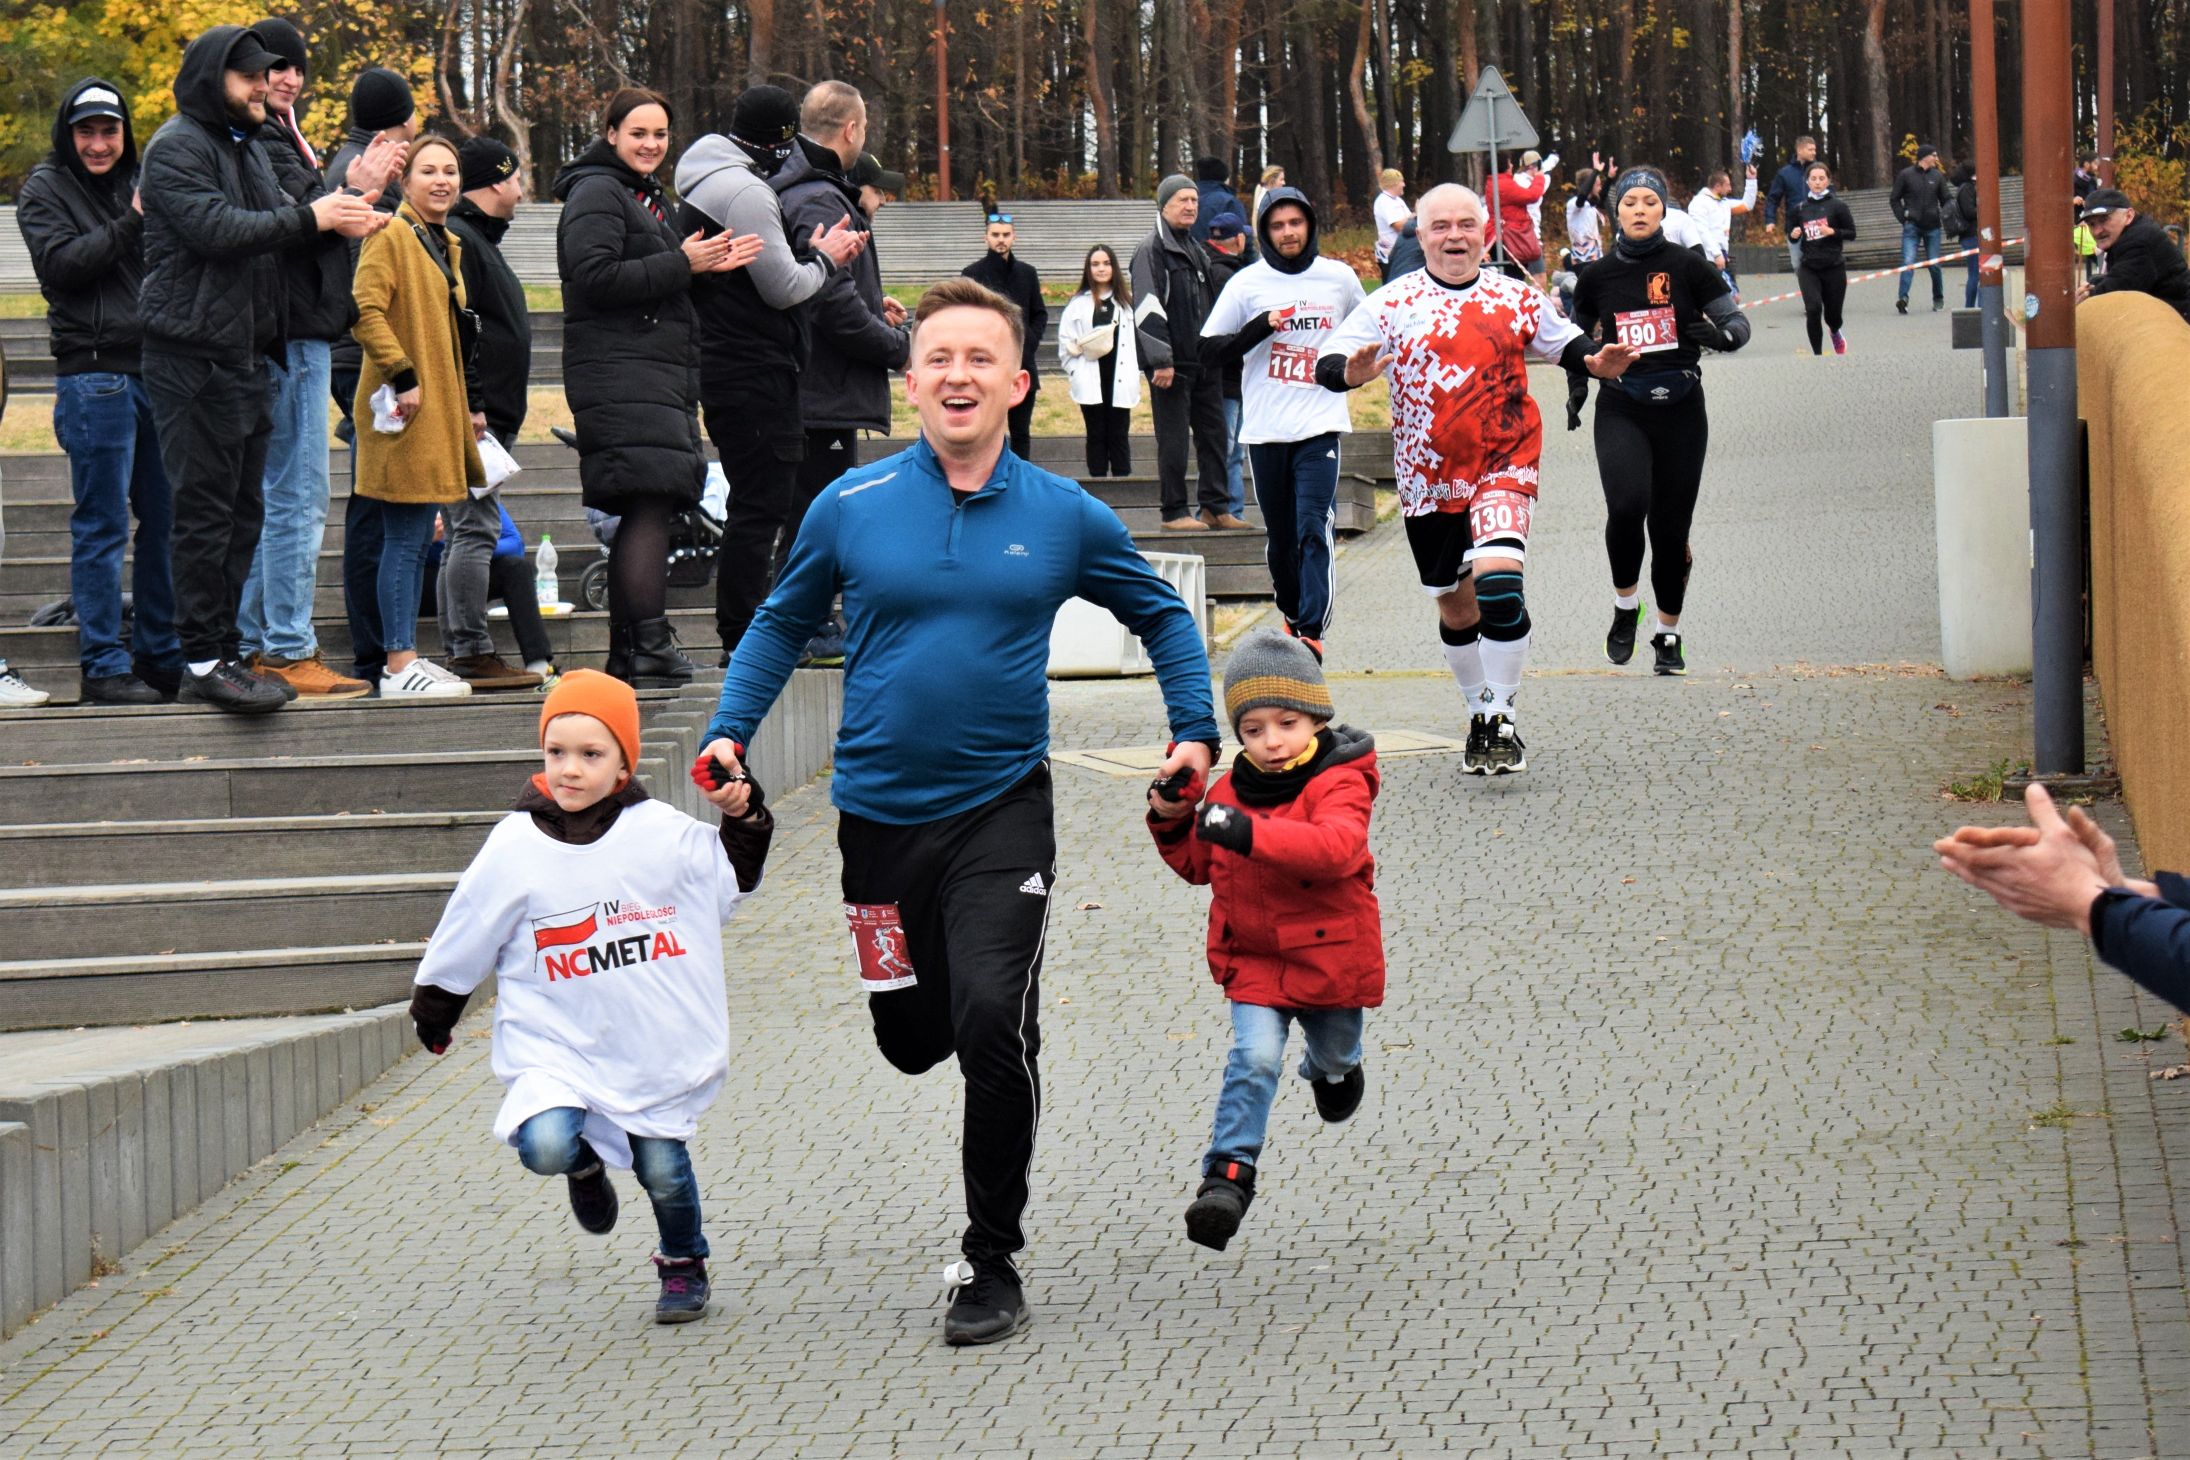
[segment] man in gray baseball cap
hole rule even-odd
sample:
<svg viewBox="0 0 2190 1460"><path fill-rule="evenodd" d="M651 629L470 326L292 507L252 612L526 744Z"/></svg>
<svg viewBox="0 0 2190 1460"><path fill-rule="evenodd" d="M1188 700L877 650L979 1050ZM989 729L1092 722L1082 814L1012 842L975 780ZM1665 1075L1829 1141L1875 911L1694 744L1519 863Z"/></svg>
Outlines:
<svg viewBox="0 0 2190 1460"><path fill-rule="evenodd" d="M2093 283L2079 287L2078 299L2113 292L2140 292L2150 294L2172 307L2190 324L2190 266L2186 266L2184 255L2158 223L2138 213L2126 194L2114 188L2099 188L2085 199L2084 218L2104 258L2105 272Z"/></svg>

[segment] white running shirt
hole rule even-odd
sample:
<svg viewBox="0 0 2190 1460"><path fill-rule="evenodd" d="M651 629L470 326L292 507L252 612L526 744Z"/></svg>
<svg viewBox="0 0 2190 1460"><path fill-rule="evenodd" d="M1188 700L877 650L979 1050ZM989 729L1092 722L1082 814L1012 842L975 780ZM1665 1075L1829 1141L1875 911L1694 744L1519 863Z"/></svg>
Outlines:
<svg viewBox="0 0 2190 1460"><path fill-rule="evenodd" d="M1411 211L1402 198L1380 191L1373 205L1373 216L1378 230L1374 256L1380 263L1388 260L1399 233Z"/></svg>
<svg viewBox="0 0 2190 1460"><path fill-rule="evenodd" d="M1329 334L1367 297L1353 269L1334 259L1319 257L1300 273L1288 275L1261 258L1237 272L1226 284L1203 324L1203 336L1233 335L1258 316L1289 306L1297 311L1284 328L1249 351L1243 361L1240 441L1247 445L1306 440L1324 433L1350 431L1350 412L1346 396L1323 389L1314 380L1315 364Z"/></svg>
<svg viewBox="0 0 2190 1460"><path fill-rule="evenodd" d="M460 880L431 939L414 981L466 995L495 974L492 1066L506 1093L492 1126L497 1139L511 1143L524 1121L552 1107L585 1109L584 1135L607 1163L630 1168L630 1135L688 1140L728 1074L728 1043L722 928L743 896L717 831L657 800L626 807L602 839L584 847L558 842L520 811L501 820Z"/></svg>
<svg viewBox="0 0 2190 1460"><path fill-rule="evenodd" d="M1688 205L1687 212L1706 236L1706 250L1713 259L1725 256L1729 248L1735 205L1706 188L1697 193ZM1756 180L1753 176L1745 178L1745 187L1740 200L1740 208L1746 210L1754 207L1757 194Z"/></svg>

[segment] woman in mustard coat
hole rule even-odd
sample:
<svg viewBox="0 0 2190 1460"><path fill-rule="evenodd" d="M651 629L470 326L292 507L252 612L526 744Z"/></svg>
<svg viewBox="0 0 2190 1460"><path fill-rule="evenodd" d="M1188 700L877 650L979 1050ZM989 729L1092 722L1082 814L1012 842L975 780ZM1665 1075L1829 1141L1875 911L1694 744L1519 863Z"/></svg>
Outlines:
<svg viewBox="0 0 2190 1460"><path fill-rule="evenodd" d="M459 242L442 225L462 192L457 148L445 138L426 135L413 144L402 179L405 201L389 224L364 242L353 282L358 318L352 330L364 353L353 413L358 423L352 491L363 501L345 545L346 554L367 552L377 536L380 548L375 597L386 662L378 689L383 698L448 697L470 694L470 684L415 653L424 568L438 510L486 481L476 441L484 421L470 406L473 387L462 353L459 314L465 307ZM392 388L401 431L393 434L378 429L371 398L385 385Z"/></svg>

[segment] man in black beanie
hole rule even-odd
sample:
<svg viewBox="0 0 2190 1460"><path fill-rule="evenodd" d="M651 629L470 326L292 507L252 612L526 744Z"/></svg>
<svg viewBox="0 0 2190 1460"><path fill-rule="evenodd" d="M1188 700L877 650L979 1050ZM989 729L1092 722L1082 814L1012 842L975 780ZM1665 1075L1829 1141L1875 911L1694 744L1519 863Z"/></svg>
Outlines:
<svg viewBox="0 0 2190 1460"><path fill-rule="evenodd" d="M240 661L237 613L260 533L272 400L267 364L286 359L287 293L281 258L324 231L362 239L384 223L369 198L334 192L300 204L284 192L253 138L267 119L268 73L278 59L252 31L238 26L214 26L191 41L173 87L178 111L147 144L140 190L144 205L143 370L174 495L173 571L179 635L187 667L178 698L236 712L278 711L288 698L284 688L251 673Z"/></svg>
<svg viewBox="0 0 2190 1460"><path fill-rule="evenodd" d="M461 245L460 271L468 306L478 313L480 325L477 359L480 393L471 406L502 446L513 449L527 412L531 338L529 311L523 287L499 249L524 188L515 152L495 139L477 136L464 141L459 151L461 195L446 223ZM496 653L487 618L490 573L502 522L497 490L467 495L443 509L445 546L436 592L447 668L479 691L532 689L541 685L541 672L511 666Z"/></svg>
<svg viewBox="0 0 2190 1460"><path fill-rule="evenodd" d="M338 675L325 664L313 625L318 568L331 489L327 439L332 349L347 341L355 313L351 298L351 255L346 239L324 232L279 256L287 292L288 338L284 359L272 363L273 418L264 483L264 526L238 613L242 652L259 674L280 680L303 699L349 699L370 694L368 683ZM307 204L330 191L317 156L301 130L300 96L308 77L309 49L298 27L283 18L256 21L251 29L276 59L268 74L267 116L254 137L283 192L295 203ZM388 192L403 159L400 145L381 139L349 169L358 190Z"/></svg>
<svg viewBox="0 0 2190 1460"><path fill-rule="evenodd" d="M345 138L328 163L325 176L329 188L358 192L361 180L351 177L377 138L405 153L420 129L410 85L401 75L385 68L371 66L361 73L352 85ZM377 581L382 545L376 514L361 513L354 493L346 503L343 567L345 605L352 645L353 675L369 684L377 684L386 659L379 633ZM330 391L341 416L334 434L354 445L353 405L362 365L362 348L347 330L333 344L330 360ZM391 215L402 200L399 176L378 195L379 210ZM354 244L347 255L353 277L359 253Z"/></svg>
<svg viewBox="0 0 2190 1460"><path fill-rule="evenodd" d="M800 108L780 86L750 87L735 101L729 133L696 137L678 162L679 233L758 235L763 252L744 269L694 276L692 296L701 331L701 414L731 485L723 543L718 555L716 617L724 668L767 591L778 538L791 512L807 447L799 379L808 356L803 306L865 245L868 236L849 219L813 235L805 252L795 251L786 236L781 201L770 180L787 164L798 144Z"/></svg>

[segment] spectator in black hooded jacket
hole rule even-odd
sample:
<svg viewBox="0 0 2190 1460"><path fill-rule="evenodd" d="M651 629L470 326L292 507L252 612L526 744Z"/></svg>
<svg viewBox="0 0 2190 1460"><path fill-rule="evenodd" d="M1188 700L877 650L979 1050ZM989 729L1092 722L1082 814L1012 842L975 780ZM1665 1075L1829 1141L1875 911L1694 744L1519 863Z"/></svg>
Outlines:
<svg viewBox="0 0 2190 1460"><path fill-rule="evenodd" d="M137 203L137 156L126 100L112 84L96 78L77 83L62 100L53 128L53 152L33 169L18 197L18 220L48 307L48 327L57 370L54 429L70 461L72 490L70 586L77 616L82 697L86 703L145 704L173 696L182 672L169 564L173 504L140 368L143 217ZM136 517L133 632L122 639L122 562L133 511Z"/></svg>
<svg viewBox="0 0 2190 1460"><path fill-rule="evenodd" d="M1023 459L1031 459L1031 420L1036 408L1039 385L1038 361L1047 325L1047 313L1037 270L1014 254L1016 236L1014 220L1007 214L992 211L987 218L985 236L987 250L980 259L962 269L963 274L1015 303L1021 311L1024 327L1022 368L1028 373L1030 384L1024 398L1008 412L1009 438L1012 451Z"/></svg>
<svg viewBox="0 0 2190 1460"><path fill-rule="evenodd" d="M143 372L174 497L173 573L180 640L186 666L178 697L230 711L259 713L282 708L288 691L250 672L239 659L238 611L262 526L262 487L272 423L269 363L285 358L287 289L280 255L324 231L362 238L384 223L369 199L344 192L298 204L283 192L254 137L266 119L267 73L277 58L250 29L217 25L200 34L186 50L173 89L178 111L147 144L139 193L144 207Z"/></svg>
<svg viewBox="0 0 2190 1460"><path fill-rule="evenodd" d="M374 65L361 72L352 84L343 139L326 163L325 178L329 188L378 193L376 204L381 212L392 216L401 200L399 178L402 154L422 130L408 80L392 70ZM350 441L355 432L349 415L362 362L362 349L346 329L331 349L331 394L342 416L336 434ZM384 178L375 175L371 164L352 177L376 142L396 147L398 154ZM360 250L354 242L347 247L348 265L353 275ZM368 598L375 591L369 578L363 586Z"/></svg>
<svg viewBox="0 0 2190 1460"><path fill-rule="evenodd" d="M334 233L316 233L280 256L287 287L287 343L283 359L272 363L273 419L264 484L264 524L239 611L242 651L260 674L280 679L302 698L349 699L370 694L369 683L334 673L324 662L313 625L318 567L330 497L328 431L332 351L337 340L355 348L348 332L356 314L351 297L351 255L347 240ZM286 19L270 18L251 27L277 59L268 74L267 119L255 135L279 186L292 202L308 203L329 191L317 154L302 134L299 97L306 83L310 55L302 33ZM385 190L403 156L393 141L378 143L349 170L360 189Z"/></svg>

